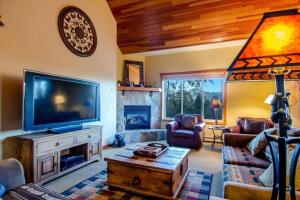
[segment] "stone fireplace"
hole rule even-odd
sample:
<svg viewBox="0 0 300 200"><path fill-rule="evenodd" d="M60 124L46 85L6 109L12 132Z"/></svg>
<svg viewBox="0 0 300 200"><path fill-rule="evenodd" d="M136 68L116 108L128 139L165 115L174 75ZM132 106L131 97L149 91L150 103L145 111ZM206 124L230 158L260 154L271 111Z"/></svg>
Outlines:
<svg viewBox="0 0 300 200"><path fill-rule="evenodd" d="M125 105L124 108L125 128L125 130L146 129L150 129L151 119L151 106L137 105Z"/></svg>
<svg viewBox="0 0 300 200"><path fill-rule="evenodd" d="M154 93L147 92L125 91L127 92L118 91L117 96L117 123L118 130L116 132L124 136L126 143L140 142L153 141L165 140L165 129L161 129L161 96L160 92L152 92Z"/></svg>
<svg viewBox="0 0 300 200"><path fill-rule="evenodd" d="M122 126L122 124L126 123L125 112L125 107L130 106L142 106L140 107L141 109L143 105L144 106L150 109L150 127L146 128L148 129L156 129L161 127L161 94L158 92L154 92L151 96L149 92L144 92L126 91L126 93L122 93L121 91L118 91L117 96L117 118L118 126Z"/></svg>

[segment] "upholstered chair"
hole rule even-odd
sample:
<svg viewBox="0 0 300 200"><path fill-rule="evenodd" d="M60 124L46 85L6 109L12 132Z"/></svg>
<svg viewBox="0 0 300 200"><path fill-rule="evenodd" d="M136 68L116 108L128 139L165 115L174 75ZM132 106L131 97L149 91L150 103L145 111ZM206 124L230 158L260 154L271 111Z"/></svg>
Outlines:
<svg viewBox="0 0 300 200"><path fill-rule="evenodd" d="M10 159L2 160L0 160L0 184L1 184L6 188L4 189L8 190L14 189L20 186L25 184L24 170L23 169L22 165L18 160L11 158Z"/></svg>
<svg viewBox="0 0 300 200"><path fill-rule="evenodd" d="M205 124L201 115L193 114L178 114L175 116L175 120L171 122L166 125L167 131L167 143L171 146L175 146L191 148L196 149L200 148L202 146L204 139L204 130Z"/></svg>

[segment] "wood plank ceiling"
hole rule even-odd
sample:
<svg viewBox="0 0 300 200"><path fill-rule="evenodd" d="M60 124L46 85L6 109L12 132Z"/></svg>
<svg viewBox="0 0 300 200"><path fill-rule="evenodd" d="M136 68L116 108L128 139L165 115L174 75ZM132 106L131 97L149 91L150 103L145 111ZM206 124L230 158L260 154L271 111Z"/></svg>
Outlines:
<svg viewBox="0 0 300 200"><path fill-rule="evenodd" d="M264 12L297 8L300 9L300 0L107 0L108 3L118 24L118 45L123 53L133 53L195 45L248 38L262 17Z"/></svg>

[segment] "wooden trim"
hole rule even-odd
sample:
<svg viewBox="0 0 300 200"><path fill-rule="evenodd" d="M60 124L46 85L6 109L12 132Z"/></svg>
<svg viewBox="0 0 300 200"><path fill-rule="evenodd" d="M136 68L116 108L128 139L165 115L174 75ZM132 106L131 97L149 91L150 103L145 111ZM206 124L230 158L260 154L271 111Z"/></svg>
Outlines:
<svg viewBox="0 0 300 200"><path fill-rule="evenodd" d="M160 88L154 88L138 87L130 87L122 86L118 86L117 89L119 91L134 91L149 92L160 92L163 90Z"/></svg>
<svg viewBox="0 0 300 200"><path fill-rule="evenodd" d="M224 114L223 119L224 120L220 123L224 122L222 123L226 125L227 123L227 82L224 76L224 86L223 91L224 93L223 98L224 96L223 103L223 116Z"/></svg>
<svg viewBox="0 0 300 200"><path fill-rule="evenodd" d="M194 75L198 74L200 75L207 76L211 74L214 75L225 75L226 73L227 68L226 70L226 68L222 68L220 69L211 69L195 71L188 71L178 72L174 72L160 73L160 77L163 78L163 76L182 75Z"/></svg>
<svg viewBox="0 0 300 200"><path fill-rule="evenodd" d="M164 76L181 75L184 77L184 75L188 76L189 75L198 75L201 77L208 77L212 78L217 77L224 77L223 98L223 106L224 104L223 111L223 120L219 120L219 124L221 124L222 125L227 123L227 83L225 80L226 70L228 69L224 68L219 68L221 69L210 69L195 71L174 72L160 73L160 85L163 91L163 84L162 84ZM163 109L164 102L163 104L164 98L163 100L164 95L162 90L161 99L161 116L163 121L167 121L169 120L164 117L164 107ZM207 124L211 124L211 122L206 122Z"/></svg>

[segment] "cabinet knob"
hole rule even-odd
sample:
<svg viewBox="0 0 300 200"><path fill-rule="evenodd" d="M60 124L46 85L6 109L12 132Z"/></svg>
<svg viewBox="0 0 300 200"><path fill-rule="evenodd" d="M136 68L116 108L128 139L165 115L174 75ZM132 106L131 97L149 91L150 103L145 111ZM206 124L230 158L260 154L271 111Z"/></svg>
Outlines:
<svg viewBox="0 0 300 200"><path fill-rule="evenodd" d="M88 138L91 138L91 135L89 135Z"/></svg>
<svg viewBox="0 0 300 200"><path fill-rule="evenodd" d="M58 142L54 145L59 146L61 144Z"/></svg>

